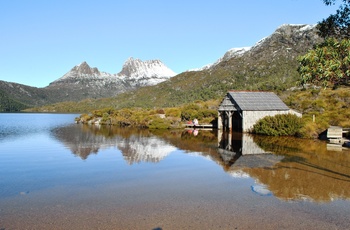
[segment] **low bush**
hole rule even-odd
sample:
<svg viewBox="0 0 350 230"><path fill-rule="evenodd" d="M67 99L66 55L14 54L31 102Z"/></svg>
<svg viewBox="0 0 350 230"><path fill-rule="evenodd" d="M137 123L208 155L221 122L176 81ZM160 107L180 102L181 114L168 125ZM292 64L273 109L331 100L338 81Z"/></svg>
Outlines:
<svg viewBox="0 0 350 230"><path fill-rule="evenodd" d="M169 129L171 126L171 122L165 119L159 118L160 117L156 117L149 123L148 128L151 129Z"/></svg>
<svg viewBox="0 0 350 230"><path fill-rule="evenodd" d="M167 108L165 111L166 116L169 117L181 117L181 109L179 108Z"/></svg>
<svg viewBox="0 0 350 230"><path fill-rule="evenodd" d="M216 118L217 118L217 109L210 109L206 107L208 107L205 103L201 102L196 102L197 104L192 103L184 106L181 110L181 120L184 121L190 121L196 118L197 119L201 122L207 121L209 120L210 121Z"/></svg>
<svg viewBox="0 0 350 230"><path fill-rule="evenodd" d="M279 115L271 116L267 116L261 119L254 125L253 129L253 133L272 136L300 136L300 132L303 126L303 124L302 119L297 116L293 114L277 114Z"/></svg>

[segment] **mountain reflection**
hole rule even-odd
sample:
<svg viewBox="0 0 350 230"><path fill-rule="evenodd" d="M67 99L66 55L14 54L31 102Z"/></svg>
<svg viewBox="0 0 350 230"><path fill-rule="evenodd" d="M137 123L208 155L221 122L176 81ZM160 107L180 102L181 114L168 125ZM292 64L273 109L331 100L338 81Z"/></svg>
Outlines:
<svg viewBox="0 0 350 230"><path fill-rule="evenodd" d="M188 130L155 130L135 129L111 127L78 125L72 125L52 130L53 135L75 154L83 159L87 159L90 154L96 154L102 149L114 147L120 150L125 160L130 164L141 162L159 162L176 149L180 149L189 154L195 154L216 162L227 173L234 177L253 177L258 185L252 186L252 191L267 194L272 194L282 200L305 200L317 202L327 202L339 199L350 199L350 150L332 151L328 149L326 142L283 137L276 137L256 136L239 133L226 133L218 131Z"/></svg>
<svg viewBox="0 0 350 230"><path fill-rule="evenodd" d="M71 125L69 126L63 127L53 130L53 135L59 140L76 155L85 160L91 154L97 154L99 150L114 147L118 148L122 153L125 160L130 164L142 162L158 162L177 149L171 145L153 135L147 130L134 129L99 126L75 125Z"/></svg>

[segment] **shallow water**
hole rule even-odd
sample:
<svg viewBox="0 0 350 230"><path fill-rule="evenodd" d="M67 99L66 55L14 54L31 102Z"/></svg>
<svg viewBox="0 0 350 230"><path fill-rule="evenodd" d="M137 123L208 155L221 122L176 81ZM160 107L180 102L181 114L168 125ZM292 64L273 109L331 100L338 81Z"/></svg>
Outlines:
<svg viewBox="0 0 350 230"><path fill-rule="evenodd" d="M350 229L350 152L346 149L330 150L325 142L285 138L269 138L235 133L231 135L215 131L189 130L165 131L155 131L74 125L74 114L0 114L0 229Z"/></svg>

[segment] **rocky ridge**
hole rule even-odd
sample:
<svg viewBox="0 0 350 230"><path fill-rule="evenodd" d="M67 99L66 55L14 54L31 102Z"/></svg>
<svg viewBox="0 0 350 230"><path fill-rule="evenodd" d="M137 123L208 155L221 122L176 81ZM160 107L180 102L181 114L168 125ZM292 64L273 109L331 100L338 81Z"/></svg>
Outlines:
<svg viewBox="0 0 350 230"><path fill-rule="evenodd" d="M177 74L167 67L159 60L154 60L142 61L139 59L129 58L124 64L122 70L117 74L113 74L100 71L96 67L92 68L85 61L73 68L63 76L50 84L46 89L57 95L59 95L60 101L72 100L75 101L81 100L87 98L95 98L112 97L124 92L133 90L143 86L148 86L157 84L170 78Z"/></svg>
<svg viewBox="0 0 350 230"><path fill-rule="evenodd" d="M68 84L72 83L79 84L82 80L86 81L88 80L101 81L100 84L105 85L105 83L116 82L134 87L143 86L153 85L169 79L171 77L175 76L176 73L163 64L160 60L151 60L143 61L139 59L135 59L131 57L124 64L121 71L117 74L113 74L99 71L97 67L91 68L85 61L78 65L74 67L68 72L63 76L50 84L50 86L60 84Z"/></svg>
<svg viewBox="0 0 350 230"><path fill-rule="evenodd" d="M296 42L300 41L304 42L305 38L310 39L316 41L320 40L319 36L315 33L314 33L316 29L316 25L300 24L284 24L278 27L274 33L267 37L263 38L254 45L250 47L246 47L232 48L229 50L221 57L216 61L214 63L208 64L200 68L188 70L189 71L200 71L207 70L213 68L222 62L227 61L231 59L249 55L249 54L253 54L256 52L260 52L263 48L265 51L268 45L272 43L280 42L283 44L278 48L284 49L288 51L297 44L296 43L292 44L285 38L292 38ZM275 50L276 53L279 50Z"/></svg>

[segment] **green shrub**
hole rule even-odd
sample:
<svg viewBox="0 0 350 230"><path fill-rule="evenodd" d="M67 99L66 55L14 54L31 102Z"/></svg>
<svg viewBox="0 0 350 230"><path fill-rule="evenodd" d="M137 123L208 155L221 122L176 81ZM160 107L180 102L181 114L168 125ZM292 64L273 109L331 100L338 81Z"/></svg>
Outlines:
<svg viewBox="0 0 350 230"><path fill-rule="evenodd" d="M298 136L300 135L300 131L303 126L303 124L302 119L295 115L291 114L277 114L279 115L271 116L267 116L261 119L254 125L253 129L253 133L272 136Z"/></svg>
<svg viewBox="0 0 350 230"><path fill-rule="evenodd" d="M157 114L165 114L165 113L164 109L158 109L156 110Z"/></svg>
<svg viewBox="0 0 350 230"><path fill-rule="evenodd" d="M304 138L318 138L319 132L317 125L315 122L309 122L305 124L303 128L301 128L300 132L300 136Z"/></svg>
<svg viewBox="0 0 350 230"><path fill-rule="evenodd" d="M199 112L200 116L204 118L216 118L217 116L217 112L218 114L217 110L211 109L201 109Z"/></svg>
<svg viewBox="0 0 350 230"><path fill-rule="evenodd" d="M198 117L198 111L193 109L184 109L183 111L182 109L181 116L181 120L184 121L188 121L193 120L193 119Z"/></svg>
<svg viewBox="0 0 350 230"><path fill-rule="evenodd" d="M204 120L212 120L216 118L217 116L217 110L215 109L210 109L206 108L209 107L203 102L199 103L201 102L197 101L197 104L191 103L184 106L181 111L181 120L184 121L188 121L192 120L196 118L201 122Z"/></svg>
<svg viewBox="0 0 350 230"><path fill-rule="evenodd" d="M92 119L94 118L88 114L81 114L80 117L75 119L77 121L82 121L83 123L87 122Z"/></svg>
<svg viewBox="0 0 350 230"><path fill-rule="evenodd" d="M170 120L169 122L168 120L157 117L156 117L149 123L148 128L151 129L169 129L171 126Z"/></svg>
<svg viewBox="0 0 350 230"><path fill-rule="evenodd" d="M169 108L167 109L166 109L165 113L167 117L181 117L181 112L180 108Z"/></svg>
<svg viewBox="0 0 350 230"><path fill-rule="evenodd" d="M92 115L96 117L102 117L103 113L103 111L99 110L94 110L93 112L92 110Z"/></svg>

